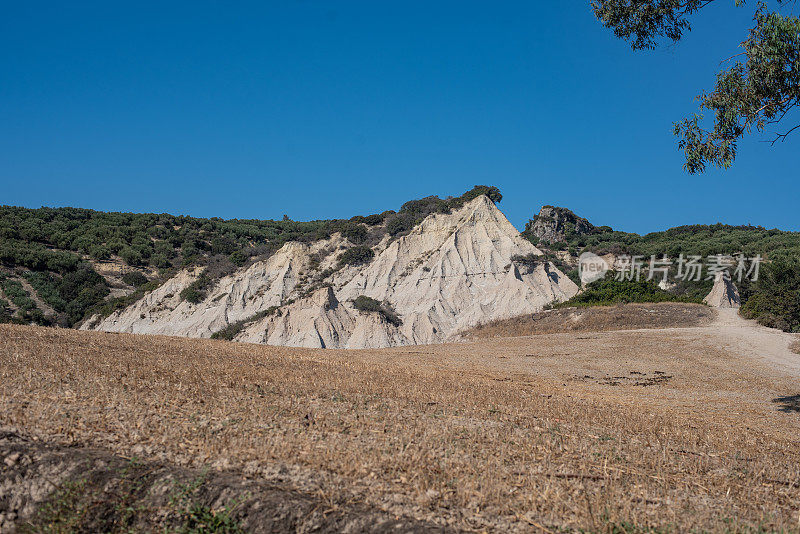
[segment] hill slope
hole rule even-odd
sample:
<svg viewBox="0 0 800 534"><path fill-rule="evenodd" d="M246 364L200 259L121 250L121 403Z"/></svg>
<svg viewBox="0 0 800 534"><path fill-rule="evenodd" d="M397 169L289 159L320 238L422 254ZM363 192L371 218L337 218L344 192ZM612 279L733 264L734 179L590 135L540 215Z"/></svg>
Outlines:
<svg viewBox="0 0 800 534"><path fill-rule="evenodd" d="M451 213L432 213L408 233L395 239L385 236L376 246L364 250L375 257L348 265L342 263L347 243L339 233L313 244L287 243L271 257L210 284L196 303L180 297L203 276L198 270L184 270L130 307L86 323L83 328L107 331L208 337L238 323L239 327L231 337L236 340L279 345L334 348L362 348L440 342L458 331L485 321L538 311L551 302L566 300L577 292L577 286L548 262L516 264L513 257L542 256L539 250L520 235L488 197L482 194ZM394 314L358 310L353 302L362 295L381 303Z"/></svg>

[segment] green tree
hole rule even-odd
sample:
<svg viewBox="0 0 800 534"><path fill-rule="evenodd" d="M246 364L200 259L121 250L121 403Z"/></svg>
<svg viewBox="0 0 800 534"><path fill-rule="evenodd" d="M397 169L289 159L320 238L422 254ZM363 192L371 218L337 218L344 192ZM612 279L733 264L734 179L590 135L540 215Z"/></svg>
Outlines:
<svg viewBox="0 0 800 534"><path fill-rule="evenodd" d="M755 129L761 131L784 120L800 102L800 18L775 11L769 12L766 2L757 2L753 26L741 44L742 52L726 61L727 68L718 73L714 90L699 95L700 109L713 113L713 125L710 129L703 126L703 115L697 113L674 124L674 132L685 155L684 167L690 174L703 172L708 164L724 168L730 167L735 160L738 140ZM616 36L629 42L633 49L655 49L662 38L677 43L684 33L691 30L690 18L714 0L591 0L592 9L603 25L613 30ZM772 143L785 140L800 124L791 124L773 138ZM779 6L789 4L789 0L775 0ZM737 6L744 4L744 0L733 0Z"/></svg>

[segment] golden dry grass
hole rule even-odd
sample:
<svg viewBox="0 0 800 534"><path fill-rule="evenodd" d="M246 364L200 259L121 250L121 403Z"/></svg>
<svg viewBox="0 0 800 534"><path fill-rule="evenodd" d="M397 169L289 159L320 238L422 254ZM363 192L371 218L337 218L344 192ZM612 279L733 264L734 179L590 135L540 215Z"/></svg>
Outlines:
<svg viewBox="0 0 800 534"><path fill-rule="evenodd" d="M629 329L687 327L707 325L714 319L716 311L708 306L695 304L667 303L642 304L633 303L604 307L594 307L557 309L484 323L461 334L467 338L510 337L570 332L609 331Z"/></svg>
<svg viewBox="0 0 800 534"><path fill-rule="evenodd" d="M800 392L797 380L712 346L693 329L553 335L373 351L323 351L239 344L217 341L125 335L0 325L0 421L57 442L98 445L127 456L137 454L187 465L226 467L254 476L289 481L302 490L318 493L334 508L348 502L365 502L392 512L475 530L555 532L565 528L604 532L624 523L674 532L746 532L745 527L788 532L800 530L800 414L774 401Z"/></svg>

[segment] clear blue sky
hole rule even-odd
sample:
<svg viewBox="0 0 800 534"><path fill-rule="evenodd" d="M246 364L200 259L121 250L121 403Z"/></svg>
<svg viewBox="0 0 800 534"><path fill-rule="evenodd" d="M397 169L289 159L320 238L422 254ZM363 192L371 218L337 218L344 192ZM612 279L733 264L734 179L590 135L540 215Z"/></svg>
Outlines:
<svg viewBox="0 0 800 534"><path fill-rule="evenodd" d="M720 60L736 53L754 7L733 8L733 1L714 2L695 21L694 30L682 43L653 52L634 52L595 20L586 1L547 2L285 1L277 2L6 2L0 22L0 204L28 206L73 206L116 211L157 212L231 218L341 218L398 208L403 201L432 194L456 195L476 184L496 184L506 196L500 206L519 227L545 203L566 206L596 223L643 233L681 224L724 222L800 230L799 134L772 149L759 134L743 142L734 168L694 177L683 173L671 122L696 110L695 95L712 85Z"/></svg>

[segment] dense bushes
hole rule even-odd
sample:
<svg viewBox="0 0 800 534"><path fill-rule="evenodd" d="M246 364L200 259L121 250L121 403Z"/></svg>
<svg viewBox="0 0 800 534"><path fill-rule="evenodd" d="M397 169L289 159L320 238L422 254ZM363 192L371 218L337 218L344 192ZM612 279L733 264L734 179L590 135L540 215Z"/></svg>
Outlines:
<svg viewBox="0 0 800 534"><path fill-rule="evenodd" d="M502 195L497 187L481 185L476 185L470 190L458 197L449 197L443 200L437 196L431 196L416 200L409 201L403 204L399 212L388 217L386 221L386 232L393 236L400 235L410 230L430 215L436 213L447 214L462 207L466 203L482 195L486 195L491 200L496 203L502 201Z"/></svg>
<svg viewBox="0 0 800 534"><path fill-rule="evenodd" d="M349 224L344 227L343 232L344 237L350 241L355 244L362 244L366 239L368 235L368 231L366 227L362 224Z"/></svg>
<svg viewBox="0 0 800 534"><path fill-rule="evenodd" d="M13 319L9 302L4 299L0 298L0 323L5 323L12 322Z"/></svg>
<svg viewBox="0 0 800 534"><path fill-rule="evenodd" d="M181 299L185 300L193 304L201 303L206 297L206 291L213 281L207 274L204 269L195 281L181 291L180 295Z"/></svg>
<svg viewBox="0 0 800 534"><path fill-rule="evenodd" d="M736 226L720 224L707 225L686 225L644 235L615 231L607 226L594 227L593 233L586 235L567 232L568 248L575 253L590 251L598 254L633 255L641 256L646 261L653 255L659 257L666 256L674 260L682 254L686 257L694 255L704 258L717 254L728 255L742 254L749 259L758 255L765 259L761 266L762 272L761 278L755 283L748 280L736 281L742 301L741 315L756 319L763 324L789 331L800 331L800 316L797 289L800 285L800 232L792 232L753 226ZM712 289L713 281L703 279L699 281L680 280L669 292L686 301L699 301Z"/></svg>
<svg viewBox="0 0 800 534"><path fill-rule="evenodd" d="M757 255L768 256L775 253L800 257L800 233L776 230L770 230L756 226L736 226L715 224L683 226L644 235L614 231L608 227L596 227L597 233L590 235L573 235L568 238L568 245L577 247L600 254L607 253L641 255L648 258L652 255L676 258L681 254L707 256L717 254L725 254L729 255L741 253L749 257Z"/></svg>
<svg viewBox="0 0 800 534"><path fill-rule="evenodd" d="M758 280L751 285L750 292L741 308L741 314L746 317L758 320L763 325L791 332L800 332L800 259L796 258L779 257L771 263L763 265Z"/></svg>
<svg viewBox="0 0 800 534"><path fill-rule="evenodd" d="M83 254L101 261L116 255L129 265L137 267L149 266L164 269L174 266L204 263L208 257L215 255L227 256L234 265L243 265L249 257L269 255L289 241L311 242L328 237L338 230L356 245L364 243L371 228L386 223L385 232L394 235L407 231L431 213L447 213L484 193L497 203L502 196L496 187L477 186L459 197L444 199L432 197L405 203L399 213L386 212L344 220L313 221L307 222L264 220L224 220L217 218L206 219L164 214L115 213L73 208L46 208L34 209L0 206L0 264L12 267L24 267L31 270L63 273L78 269Z"/></svg>
<svg viewBox="0 0 800 534"><path fill-rule="evenodd" d="M391 211L343 220L299 222L288 220L239 220L207 219L159 214L110 213L78 208L46 208L34 209L0 206L0 265L10 272L31 271L24 275L41 299L56 311L59 324L73 326L91 313L97 312L103 315L130 304L180 267L205 266L204 275L181 293L187 301L196 303L204 300L206 288L216 279L232 272L254 258L267 257L289 241L311 242L330 237L335 232L340 232L355 246L343 253L339 260L341 266L367 263L375 256L370 247L386 234L396 236L407 232L431 213L447 213L484 193L497 203L502 197L497 187L477 186L459 197L441 199L430 197L404 204L399 213ZM159 280L150 281L138 271L124 275L123 282L138 289L133 294L104 302L110 288L85 260L106 261L116 257L134 268L159 268ZM36 316L37 321L44 322L40 309L28 306L21 316Z"/></svg>
<svg viewBox="0 0 800 534"><path fill-rule="evenodd" d="M591 283L582 292L565 302L556 305L556 307L572 307L601 306L625 303L649 303L670 301L675 302L691 302L702 303L701 299L684 297L662 290L653 281L616 280L613 273L609 272L606 277Z"/></svg>
<svg viewBox="0 0 800 534"><path fill-rule="evenodd" d="M346 250L340 256L338 261L341 266L348 265L358 265L370 262L374 256L374 251L370 248L366 246L356 246Z"/></svg>
<svg viewBox="0 0 800 534"><path fill-rule="evenodd" d="M122 276L122 280L124 283L134 287L140 286L148 282L148 280L141 272L137 271L133 271L126 273Z"/></svg>
<svg viewBox="0 0 800 534"><path fill-rule="evenodd" d="M3 314L15 322L26 323L33 323L41 325L46 325L50 324L50 320L46 317L43 312L29 296L19 281L8 278L4 276L0 276L0 286L5 294L17 308L16 314L11 318L10 313Z"/></svg>
<svg viewBox="0 0 800 534"><path fill-rule="evenodd" d="M353 300L354 308L365 313L379 313L388 323L399 327L402 323L402 321L390 304L387 302L382 303L377 300L367 296L362 295Z"/></svg>

